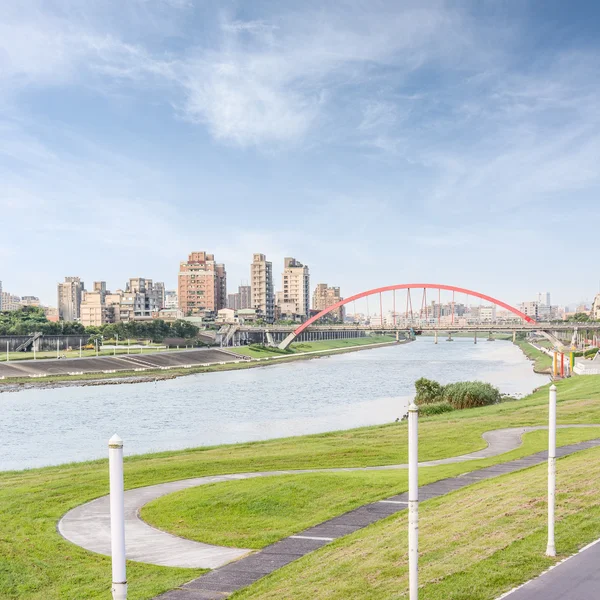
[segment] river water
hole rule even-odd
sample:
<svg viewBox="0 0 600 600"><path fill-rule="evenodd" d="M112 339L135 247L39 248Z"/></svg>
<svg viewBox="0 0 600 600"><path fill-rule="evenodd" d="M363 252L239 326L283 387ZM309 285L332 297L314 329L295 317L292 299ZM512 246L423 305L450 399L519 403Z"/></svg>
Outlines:
<svg viewBox="0 0 600 600"><path fill-rule="evenodd" d="M471 339L457 338L451 344L442 340L436 346L432 337L422 337L410 344L377 348L318 359L245 370L208 373L149 383L25 390L20 392L0 394L0 470L20 469L99 458L107 456L107 441L115 431L124 439L126 455L204 445L240 442L343 429L392 421L404 413L414 392L414 381L423 376L443 383L478 379L497 385L504 394L524 395L548 381L546 376L534 374L530 363L516 346L504 341L488 342L480 339L476 346Z"/></svg>

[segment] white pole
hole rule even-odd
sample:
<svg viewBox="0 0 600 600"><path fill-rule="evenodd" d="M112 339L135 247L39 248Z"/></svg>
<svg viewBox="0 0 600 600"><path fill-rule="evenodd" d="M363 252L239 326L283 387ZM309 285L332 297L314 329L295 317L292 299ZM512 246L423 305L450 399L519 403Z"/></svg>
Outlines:
<svg viewBox="0 0 600 600"><path fill-rule="evenodd" d="M59 357L59 339L57 339L57 347L56 345L57 351L57 360Z"/></svg>
<svg viewBox="0 0 600 600"><path fill-rule="evenodd" d="M82 357L82 342L80 338L79 347L79 355L81 359Z"/></svg>
<svg viewBox="0 0 600 600"><path fill-rule="evenodd" d="M408 542L409 554L409 600L418 600L418 407L412 402L408 409L408 444L409 466L408 480L409 486L408 492L409 508L409 538Z"/></svg>
<svg viewBox="0 0 600 600"><path fill-rule="evenodd" d="M557 388L553 383L550 388L549 397L549 433L548 456L548 539L546 555L551 556L556 556L554 533L555 525L555 498L556 476L556 410Z"/></svg>
<svg viewBox="0 0 600 600"><path fill-rule="evenodd" d="M36 348L35 343L36 345L35 340L32 347L33 348L33 352L34 360L36 360Z"/></svg>
<svg viewBox="0 0 600 600"><path fill-rule="evenodd" d="M6 353L7 359L6 357L7 363L9 360L9 343L7 340L6 347Z"/></svg>
<svg viewBox="0 0 600 600"><path fill-rule="evenodd" d="M112 592L113 600L126 600L127 596L125 539L124 508L123 454L123 442L116 433L109 441L109 461L110 495L111 541L112 571Z"/></svg>

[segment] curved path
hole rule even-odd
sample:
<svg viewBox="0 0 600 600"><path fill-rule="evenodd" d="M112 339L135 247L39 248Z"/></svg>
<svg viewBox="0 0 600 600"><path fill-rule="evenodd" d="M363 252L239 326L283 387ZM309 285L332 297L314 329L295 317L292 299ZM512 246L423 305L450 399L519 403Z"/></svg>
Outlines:
<svg viewBox="0 0 600 600"><path fill-rule="evenodd" d="M163 566L215 569L251 552L251 550L205 544L181 538L155 528L140 519L139 512L143 506L154 499L182 490L203 485L227 481L278 475L323 472L367 471L375 470L406 469L407 464L367 467L318 469L271 471L202 477L176 481L129 490L125 492L125 528L128 559ZM58 532L68 540L90 551L110 556L110 529L109 496L104 496L75 508L65 514L58 524ZM493 457L518 448L522 442L522 434L548 428L543 426L534 426L493 430L482 434L488 446L483 450L455 457L418 463L422 466L435 466ZM559 428L582 427L600 427L600 425L583 425L560 425Z"/></svg>

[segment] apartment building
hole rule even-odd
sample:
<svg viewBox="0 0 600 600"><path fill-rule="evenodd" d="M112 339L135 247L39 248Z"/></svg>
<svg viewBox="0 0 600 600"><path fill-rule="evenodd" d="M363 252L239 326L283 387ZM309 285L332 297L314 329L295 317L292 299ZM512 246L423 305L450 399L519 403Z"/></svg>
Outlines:
<svg viewBox="0 0 600 600"><path fill-rule="evenodd" d="M85 288L84 282L81 281L79 277L65 277L65 281L58 284L58 305L59 319L65 321L75 321L80 319L80 308L82 299L82 295Z"/></svg>
<svg viewBox="0 0 600 600"><path fill-rule="evenodd" d="M216 315L219 309L225 308L227 302L226 285L226 272L224 264L216 263L213 254L203 252L192 252L186 262L181 262L178 280L178 293L179 307L186 316L196 315L200 313L210 312Z"/></svg>
<svg viewBox="0 0 600 600"><path fill-rule="evenodd" d="M22 306L26 306L39 307L41 306L40 300L38 297L32 296L22 296L20 302Z"/></svg>
<svg viewBox="0 0 600 600"><path fill-rule="evenodd" d="M238 293L227 294L227 307L231 309L236 310L252 308L251 303L251 286L242 286L242 285L238 287Z"/></svg>
<svg viewBox="0 0 600 600"><path fill-rule="evenodd" d="M127 282L125 291L122 294L119 307L119 320L124 321L151 319L153 313L159 310L159 304L161 300L161 292L160 288L157 290L151 279L141 278L132 278ZM162 293L164 296L164 284L161 283L162 289Z"/></svg>
<svg viewBox="0 0 600 600"><path fill-rule="evenodd" d="M316 286L313 295L313 310L321 311L341 301L340 288L338 287L330 287L325 283L321 283ZM330 319L341 322L343 322L345 314L344 307L343 305L327 315Z"/></svg>
<svg viewBox="0 0 600 600"><path fill-rule="evenodd" d="M20 297L12 294L9 292L4 292L0 291L0 305L2 311L12 311L19 310L22 306Z"/></svg>
<svg viewBox="0 0 600 600"><path fill-rule="evenodd" d="M304 319L308 317L310 308L310 293L309 288L310 282L308 266L304 265L294 258L286 257L284 260L284 269L282 275L282 292L281 301L283 305L288 305L292 304L294 307L294 315Z"/></svg>
<svg viewBox="0 0 600 600"><path fill-rule="evenodd" d="M275 317L274 310L275 300L274 296L272 270L272 263L266 260L265 254L255 253L251 264L250 293L250 308L255 310L259 318L263 319L268 323L273 323ZM240 304L242 300L240 291Z"/></svg>
<svg viewBox="0 0 600 600"><path fill-rule="evenodd" d="M177 291L173 290L166 290L165 292L164 309L177 309L179 305L178 302L178 296Z"/></svg>
<svg viewBox="0 0 600 600"><path fill-rule="evenodd" d="M80 321L85 327L92 326L98 327L106 323L106 305L105 301L106 295L106 283L102 281L98 282L94 282L92 291L84 291L82 295L82 300L80 308Z"/></svg>

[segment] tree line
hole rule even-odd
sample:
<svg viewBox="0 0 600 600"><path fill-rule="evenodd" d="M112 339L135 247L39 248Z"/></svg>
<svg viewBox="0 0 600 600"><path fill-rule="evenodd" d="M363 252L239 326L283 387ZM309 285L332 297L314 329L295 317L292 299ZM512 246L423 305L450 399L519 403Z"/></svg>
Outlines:
<svg viewBox="0 0 600 600"><path fill-rule="evenodd" d="M42 308L36 307L23 307L18 310L0 312L0 335L29 335L35 332L40 332L46 335L69 335L86 334L92 336L100 335L107 339L138 339L151 339L155 341L161 341L167 338L180 338L191 339L196 337L200 331L198 327L186 321L180 320L168 322L158 319L146 322L127 322L111 323L96 327L84 327L81 323L60 321L56 322L49 322Z"/></svg>

